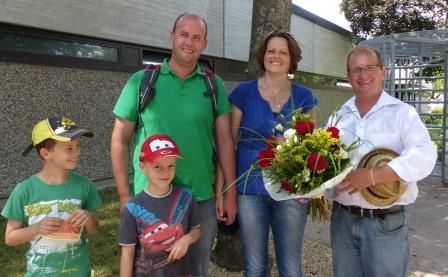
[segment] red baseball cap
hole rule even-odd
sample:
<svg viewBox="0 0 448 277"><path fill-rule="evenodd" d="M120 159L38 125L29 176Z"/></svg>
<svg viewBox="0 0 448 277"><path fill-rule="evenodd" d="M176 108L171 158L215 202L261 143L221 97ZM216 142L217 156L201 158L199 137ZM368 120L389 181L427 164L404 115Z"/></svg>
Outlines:
<svg viewBox="0 0 448 277"><path fill-rule="evenodd" d="M154 134L147 138L144 142L141 148L139 159L141 161L147 161L153 163L162 158L167 157L173 157L182 158L179 151L178 147L172 138L166 135L160 134Z"/></svg>

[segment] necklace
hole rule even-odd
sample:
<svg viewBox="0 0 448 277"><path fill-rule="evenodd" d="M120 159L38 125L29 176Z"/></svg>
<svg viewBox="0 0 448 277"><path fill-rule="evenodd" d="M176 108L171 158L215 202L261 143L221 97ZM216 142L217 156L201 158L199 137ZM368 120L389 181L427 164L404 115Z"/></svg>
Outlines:
<svg viewBox="0 0 448 277"><path fill-rule="evenodd" d="M282 86L279 90L276 90L268 88L267 84L265 79L261 79L259 83L259 89L263 98L270 104L271 108L277 112L278 112L290 96L291 86L290 82L288 81L286 85Z"/></svg>

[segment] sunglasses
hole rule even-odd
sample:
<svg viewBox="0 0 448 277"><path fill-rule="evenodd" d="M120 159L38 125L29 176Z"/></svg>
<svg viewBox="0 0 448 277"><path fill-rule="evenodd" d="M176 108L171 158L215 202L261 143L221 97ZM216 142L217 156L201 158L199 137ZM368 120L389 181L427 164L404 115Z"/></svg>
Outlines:
<svg viewBox="0 0 448 277"><path fill-rule="evenodd" d="M295 40L295 38L291 33L286 31L275 30L270 32L266 35L266 37L281 36L286 36L290 38L291 39Z"/></svg>

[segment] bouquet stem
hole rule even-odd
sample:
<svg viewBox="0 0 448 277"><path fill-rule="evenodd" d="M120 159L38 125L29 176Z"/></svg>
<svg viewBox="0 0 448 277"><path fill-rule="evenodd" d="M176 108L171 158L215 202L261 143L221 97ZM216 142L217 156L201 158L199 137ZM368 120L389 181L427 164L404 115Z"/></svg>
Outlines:
<svg viewBox="0 0 448 277"><path fill-rule="evenodd" d="M330 220L331 212L331 206L327 199L323 196L319 198L314 198L310 200L309 213L313 222L327 222Z"/></svg>

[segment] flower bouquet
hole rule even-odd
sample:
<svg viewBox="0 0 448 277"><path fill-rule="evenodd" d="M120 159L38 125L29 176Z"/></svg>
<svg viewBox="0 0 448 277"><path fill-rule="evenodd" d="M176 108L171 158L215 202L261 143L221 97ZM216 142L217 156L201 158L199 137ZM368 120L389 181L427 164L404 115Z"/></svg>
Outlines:
<svg viewBox="0 0 448 277"><path fill-rule="evenodd" d="M358 147L358 142L348 145L343 144L339 138L339 129L332 127L316 129L310 114L304 114L300 108L293 113L291 122L287 122L285 126L278 124L275 128L278 135L270 138L265 149L259 152L257 166L262 168L265 187L272 198L278 201L296 198L310 198L310 214L313 221L328 221L330 216L330 206L324 195L325 190L332 188L342 181L352 168L348 153Z"/></svg>

